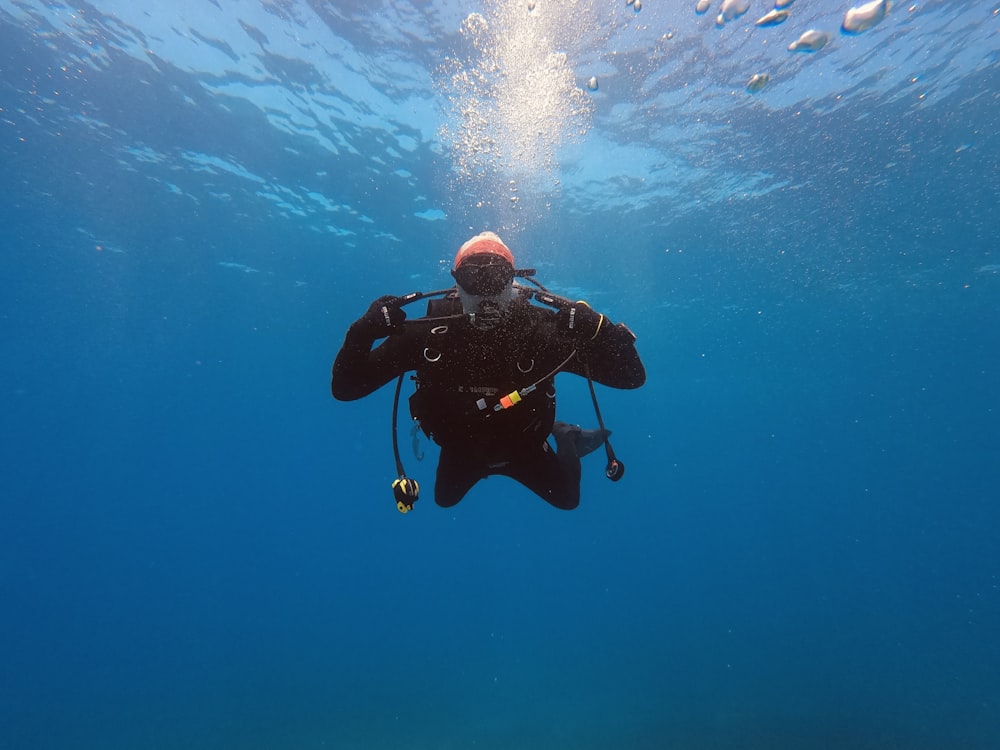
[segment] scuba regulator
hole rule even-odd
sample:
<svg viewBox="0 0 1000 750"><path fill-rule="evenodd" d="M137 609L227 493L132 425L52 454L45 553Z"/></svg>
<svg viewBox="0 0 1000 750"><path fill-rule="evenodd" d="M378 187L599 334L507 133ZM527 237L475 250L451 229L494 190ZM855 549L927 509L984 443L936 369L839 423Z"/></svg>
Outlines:
<svg viewBox="0 0 1000 750"><path fill-rule="evenodd" d="M397 382L394 395L392 425L392 442L398 477L391 484L397 507L400 513L405 514L412 510L419 497L419 482L407 477L403 468L398 447L397 428L398 402L404 375L400 374Z"/></svg>

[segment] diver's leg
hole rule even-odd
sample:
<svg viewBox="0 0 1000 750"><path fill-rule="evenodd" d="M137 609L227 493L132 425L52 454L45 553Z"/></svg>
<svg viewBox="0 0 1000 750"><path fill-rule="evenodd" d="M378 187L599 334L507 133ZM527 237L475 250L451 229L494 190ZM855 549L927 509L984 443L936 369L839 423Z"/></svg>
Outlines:
<svg viewBox="0 0 1000 750"><path fill-rule="evenodd" d="M486 476L486 472L476 460L462 451L451 448L442 448L440 454L436 475L435 488L435 503L442 507L451 507L457 504L478 481Z"/></svg>
<svg viewBox="0 0 1000 750"><path fill-rule="evenodd" d="M511 477L530 489L547 502L559 509L572 510L579 505L581 469L580 460L573 449L555 454L547 442L543 442L539 449L519 456L502 469L496 472Z"/></svg>

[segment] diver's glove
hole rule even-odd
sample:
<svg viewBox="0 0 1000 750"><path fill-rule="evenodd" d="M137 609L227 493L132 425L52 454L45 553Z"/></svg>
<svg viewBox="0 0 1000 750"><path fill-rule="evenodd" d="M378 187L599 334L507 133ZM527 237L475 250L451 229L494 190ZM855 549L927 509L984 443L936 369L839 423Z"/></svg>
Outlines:
<svg viewBox="0 0 1000 750"><path fill-rule="evenodd" d="M377 338L385 337L397 330L406 319L406 312L401 308L404 298L391 295L385 295L372 302L368 310L356 324L362 324L371 335Z"/></svg>
<svg viewBox="0 0 1000 750"><path fill-rule="evenodd" d="M559 310L556 316L557 326L560 331L564 331L575 337L585 340L591 340L595 339L604 325L609 324L606 320L604 315L596 312L585 301L578 301Z"/></svg>

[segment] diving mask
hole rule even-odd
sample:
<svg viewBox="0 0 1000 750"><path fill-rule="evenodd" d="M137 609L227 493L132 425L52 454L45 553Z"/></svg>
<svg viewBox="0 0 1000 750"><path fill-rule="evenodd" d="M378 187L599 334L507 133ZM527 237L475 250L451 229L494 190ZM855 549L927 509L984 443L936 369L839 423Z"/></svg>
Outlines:
<svg viewBox="0 0 1000 750"><path fill-rule="evenodd" d="M514 276L514 269L506 260L494 256L485 255L469 258L456 269L451 272L453 276L461 289L472 295L487 297L500 294L511 284Z"/></svg>

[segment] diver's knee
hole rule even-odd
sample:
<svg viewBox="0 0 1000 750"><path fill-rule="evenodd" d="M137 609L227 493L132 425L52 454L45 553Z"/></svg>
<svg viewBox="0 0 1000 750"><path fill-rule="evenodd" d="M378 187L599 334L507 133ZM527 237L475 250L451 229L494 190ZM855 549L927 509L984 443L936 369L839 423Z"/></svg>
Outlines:
<svg viewBox="0 0 1000 750"><path fill-rule="evenodd" d="M565 493L551 493L544 498L549 504L558 509L567 511L576 509L579 505L579 492L574 493L569 492Z"/></svg>
<svg viewBox="0 0 1000 750"><path fill-rule="evenodd" d="M463 498L463 496L449 495L442 493L437 493L436 491L434 498L435 502L439 507L446 508L451 508L458 504Z"/></svg>

